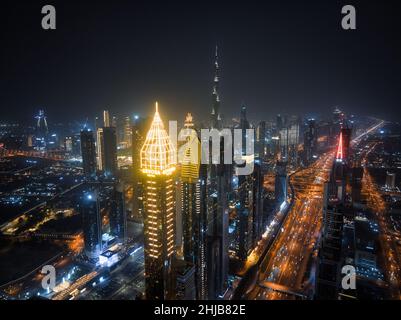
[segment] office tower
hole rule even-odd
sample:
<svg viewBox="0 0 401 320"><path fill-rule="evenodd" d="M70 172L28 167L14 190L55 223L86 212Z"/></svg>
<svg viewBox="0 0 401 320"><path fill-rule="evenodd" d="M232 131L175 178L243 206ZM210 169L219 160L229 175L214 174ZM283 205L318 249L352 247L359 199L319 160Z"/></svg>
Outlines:
<svg viewBox="0 0 401 320"><path fill-rule="evenodd" d="M254 218L253 205L253 182L252 175L243 176L241 174L238 178L238 200L236 208L237 213L238 229L238 251L237 255L240 260L245 261L247 257L250 253L252 249L253 239L254 239L253 234L254 223L253 218Z"/></svg>
<svg viewBox="0 0 401 320"><path fill-rule="evenodd" d="M278 160L276 164L275 186L275 197L276 207L278 207L282 205L286 200L287 202L287 184L288 180L287 171L286 166L287 168L287 162L285 161Z"/></svg>
<svg viewBox="0 0 401 320"><path fill-rule="evenodd" d="M70 154L72 152L72 148L73 142L72 136L66 136L64 139L64 148L66 152Z"/></svg>
<svg viewBox="0 0 401 320"><path fill-rule="evenodd" d="M341 127L340 137L342 140L342 146L341 155L344 162L348 165L349 165L350 155L350 149L351 135L352 131L351 129L347 127L343 127L342 129Z"/></svg>
<svg viewBox="0 0 401 320"><path fill-rule="evenodd" d="M183 236L183 227L184 229L183 222L184 224L182 213L182 195L183 197L182 190L182 184L180 180L175 182L175 194L176 198L175 201L177 205L176 206L176 217L175 215L176 221L176 246L181 256L183 253L184 248L183 245L184 241Z"/></svg>
<svg viewBox="0 0 401 320"><path fill-rule="evenodd" d="M358 203L360 203L361 199L362 182L363 174L363 168L360 166L354 166L351 170L351 196L353 204Z"/></svg>
<svg viewBox="0 0 401 320"><path fill-rule="evenodd" d="M342 111L336 106L333 112L333 122L336 124L340 123L343 119L344 115Z"/></svg>
<svg viewBox="0 0 401 320"><path fill-rule="evenodd" d="M103 127L110 127L111 125L109 112L108 110L104 110L103 113Z"/></svg>
<svg viewBox="0 0 401 320"><path fill-rule="evenodd" d="M200 204L200 213L198 218L196 221L196 227L199 231L199 237L195 246L197 250L196 275L195 282L197 293L197 300L206 300L208 297L208 287L207 274L208 276L207 243L208 238L207 236L208 224L207 217L208 211L207 213L208 203L207 199L208 191L207 184L208 174L207 165L201 163L199 171Z"/></svg>
<svg viewBox="0 0 401 320"><path fill-rule="evenodd" d="M322 236L319 253L318 275L316 293L318 299L337 299L339 291L341 264L342 244L344 221L344 216L346 212L345 202L346 184L348 169L346 158L348 158L349 142L345 141L350 135L350 130L346 129L345 131L341 130L339 138L337 150L333 164L332 171L329 180L324 186L323 211L323 225Z"/></svg>
<svg viewBox="0 0 401 320"><path fill-rule="evenodd" d="M305 132L304 135L304 145L305 163L307 164L311 163L316 155L317 147L317 138L316 121L313 119L309 119L307 123L307 127Z"/></svg>
<svg viewBox="0 0 401 320"><path fill-rule="evenodd" d="M344 204L346 192L346 188L349 172L349 149L351 130L347 128L341 128L340 133L338 141L338 145L330 177L329 190L329 195L331 200Z"/></svg>
<svg viewBox="0 0 401 320"><path fill-rule="evenodd" d="M215 186L209 186L207 196L208 205L207 214L207 219L208 223L207 230L207 258L208 272L207 277L208 293L209 299L217 299L222 298L227 288L228 272L228 211L227 207L228 185L226 182L227 177L224 171L220 170L218 173Z"/></svg>
<svg viewBox="0 0 401 320"><path fill-rule="evenodd" d="M115 177L117 173L117 143L116 128L110 125L110 117L109 113L106 109L103 113L103 127L97 129L97 157L98 169L104 173L108 177Z"/></svg>
<svg viewBox="0 0 401 320"><path fill-rule="evenodd" d="M49 132L48 127L47 119L45 115L44 110L39 110L39 114L35 117L36 121L35 132L35 141L34 146L36 150L40 150L42 151L46 149L47 145Z"/></svg>
<svg viewBox="0 0 401 320"><path fill-rule="evenodd" d="M191 114L188 114L185 121L184 128L189 130L185 132L186 137L186 143L181 156L181 201L183 229L183 251L185 260L194 264L195 270L195 277L196 297L201 300L206 298L206 267L205 246L206 248L205 238L206 220L204 207L201 202L202 189L205 184L205 180L200 177L200 143L195 130L193 132L194 126Z"/></svg>
<svg viewBox="0 0 401 320"><path fill-rule="evenodd" d="M349 150L351 130L347 128L342 128L339 136L338 145L330 179L331 183L330 184L330 194L341 202L343 203L345 199L347 178L348 173L349 161Z"/></svg>
<svg viewBox="0 0 401 320"><path fill-rule="evenodd" d="M388 189L393 189L395 188L396 174L387 171L386 174L386 178L385 187Z"/></svg>
<svg viewBox="0 0 401 320"><path fill-rule="evenodd" d="M115 128L117 127L117 123L118 119L116 116L113 116L111 120L110 125Z"/></svg>
<svg viewBox="0 0 401 320"><path fill-rule="evenodd" d="M124 122L124 142L125 142L127 147L131 147L132 141L132 128L131 121L130 117L125 117Z"/></svg>
<svg viewBox="0 0 401 320"><path fill-rule="evenodd" d="M176 289L176 300L196 300L195 277L195 265L187 261L179 260L176 266L176 282L177 280Z"/></svg>
<svg viewBox="0 0 401 320"><path fill-rule="evenodd" d="M131 145L132 149L132 179L133 192L132 215L133 219L138 222L142 222L143 214L143 191L142 176L140 168L140 153L146 134L146 130L147 122L146 120L135 115L132 128L132 141Z"/></svg>
<svg viewBox="0 0 401 320"><path fill-rule="evenodd" d="M97 131L101 126L102 128L102 124L98 116L96 116L94 122L94 128L96 133Z"/></svg>
<svg viewBox="0 0 401 320"><path fill-rule="evenodd" d="M113 188L113 192L111 202L111 207L109 219L110 223L110 231L111 235L119 239L120 242L125 243L127 239L127 220L125 204L124 188L124 184L120 181L121 182L116 182Z"/></svg>
<svg viewBox="0 0 401 320"><path fill-rule="evenodd" d="M293 123L287 126L286 126L280 130L280 146L281 150L282 158L286 159L296 165L297 159L297 153L299 141L299 123Z"/></svg>
<svg viewBox="0 0 401 320"><path fill-rule="evenodd" d="M282 116L279 113L276 117L276 129L279 131L283 128L283 124L284 125Z"/></svg>
<svg viewBox="0 0 401 320"><path fill-rule="evenodd" d="M213 299L222 298L227 288L228 272L228 194L230 190L230 184L232 172L232 165L224 165L224 150L223 135L220 138L220 164L212 164L211 158L211 154L207 155L210 159L210 163L207 167L207 189L206 193L207 205L207 263L208 267L207 272L208 298ZM215 65L215 72L212 95L213 101L210 127L216 129L222 129L222 123L219 108L220 108L219 85L219 67L216 46ZM210 145L212 140L209 140Z"/></svg>
<svg viewBox="0 0 401 320"><path fill-rule="evenodd" d="M344 208L338 199L334 198L331 194L330 182L326 182L324 186L323 211L323 225L322 236L319 253L318 262L316 288L316 298L322 300L330 299L338 300L341 266L341 258L342 238L343 228Z"/></svg>
<svg viewBox="0 0 401 320"><path fill-rule="evenodd" d="M185 146L183 146L183 153L179 155L181 164L181 211L183 231L183 247L184 259L195 264L196 262L196 254L195 239L198 238L196 222L200 214L200 196L199 175L200 153L200 146L196 131L193 130L192 116L188 113L184 126L186 141Z"/></svg>
<svg viewBox="0 0 401 320"><path fill-rule="evenodd" d="M156 102L156 111L150 128L148 132L143 146L141 150L141 169L144 176L144 234L145 268L146 298L158 300L169 299L173 299L175 295L175 284L173 264L175 253L175 202L173 174L175 170L176 160L175 149L164 127L158 111L158 107Z"/></svg>
<svg viewBox="0 0 401 320"><path fill-rule="evenodd" d="M355 232L354 236L355 246L355 264L357 271L359 277L364 278L369 278L374 281L378 281L378 268L379 268L377 255L379 251L377 237L378 236L377 225L365 217L357 216L354 220L354 228Z"/></svg>
<svg viewBox="0 0 401 320"><path fill-rule="evenodd" d="M115 177L117 173L117 148L116 127L105 127L103 129L102 152L103 150L102 156L102 160L103 170L106 176L111 176Z"/></svg>
<svg viewBox="0 0 401 320"><path fill-rule="evenodd" d="M252 246L254 247L264 231L263 216L263 211L264 199L263 197L264 193L264 189L263 185L264 181L264 177L262 171L261 161L259 159L255 159L254 164L254 170L252 174L253 182L253 191L252 189L253 197L253 229L252 233L253 237Z"/></svg>
<svg viewBox="0 0 401 320"><path fill-rule="evenodd" d="M94 188L89 187L87 191L85 191L81 199L79 210L83 220L84 249L86 256L90 259L97 259L102 250L101 243L102 234L101 230L102 226L101 224L102 222L100 214L99 202L98 193Z"/></svg>
<svg viewBox="0 0 401 320"><path fill-rule="evenodd" d="M74 156L81 156L81 140L80 133L77 133L72 136L72 147L71 154Z"/></svg>
<svg viewBox="0 0 401 320"><path fill-rule="evenodd" d="M281 158L286 160L287 162L289 158L289 131L287 127L283 127L279 132L279 145Z"/></svg>
<svg viewBox="0 0 401 320"><path fill-rule="evenodd" d="M254 205L253 180L253 174L247 175L239 175L236 173L238 181L237 198L236 213L237 211L237 227L238 249L237 256L241 261L245 261L247 257L250 253L253 247L254 212L253 213ZM240 123L238 129L242 129L242 148L241 155L242 159L249 157L246 154L246 141L247 129L250 129L250 125L246 117L246 107L242 105L241 112ZM253 156L252 154L252 161L254 161ZM236 171L238 170L236 166Z"/></svg>
<svg viewBox="0 0 401 320"><path fill-rule="evenodd" d="M80 132L81 148L82 162L84 175L88 178L96 176L96 150L94 138L92 130L85 129Z"/></svg>
<svg viewBox="0 0 401 320"><path fill-rule="evenodd" d="M103 157L104 159L103 153L104 155L103 144L103 127L101 127L97 129L96 134L96 138L97 156L97 168L99 171L103 171L103 166L104 168L103 161Z"/></svg>
<svg viewBox="0 0 401 320"><path fill-rule="evenodd" d="M256 129L256 139L255 158L260 158L263 162L266 156L266 122L264 121L260 121Z"/></svg>

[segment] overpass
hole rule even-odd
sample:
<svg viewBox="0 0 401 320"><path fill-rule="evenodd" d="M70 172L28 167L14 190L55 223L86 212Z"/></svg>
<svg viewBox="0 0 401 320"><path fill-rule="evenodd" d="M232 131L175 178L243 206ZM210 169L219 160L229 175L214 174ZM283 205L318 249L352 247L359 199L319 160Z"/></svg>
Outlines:
<svg viewBox="0 0 401 320"><path fill-rule="evenodd" d="M12 150L3 147L1 148L0 149L0 157L16 157L16 156L36 158L51 160L58 161L67 161L73 158L71 157L66 155L64 150L49 150L45 151L31 150Z"/></svg>
<svg viewBox="0 0 401 320"><path fill-rule="evenodd" d="M274 291L298 297L302 299L308 299L308 297L304 294L303 293L283 285L267 281L263 281L258 283L259 286L265 289L269 289Z"/></svg>

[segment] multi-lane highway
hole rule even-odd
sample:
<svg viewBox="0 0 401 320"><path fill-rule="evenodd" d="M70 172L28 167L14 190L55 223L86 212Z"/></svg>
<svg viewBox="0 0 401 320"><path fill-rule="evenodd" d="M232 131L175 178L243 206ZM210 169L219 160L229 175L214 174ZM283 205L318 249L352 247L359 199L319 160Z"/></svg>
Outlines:
<svg viewBox="0 0 401 320"><path fill-rule="evenodd" d="M322 206L323 184L328 178L331 167L334 154L331 152L325 154L310 167L294 174L291 179L295 195L295 201L281 230L276 240L260 265L259 272L258 284L248 295L247 299L292 299L298 296L307 296L309 283L304 277L310 263L320 233L322 214L321 216Z"/></svg>
<svg viewBox="0 0 401 320"><path fill-rule="evenodd" d="M247 296L246 299L293 299L297 297L311 298L313 291L315 260L317 253L317 244L319 244L322 219L323 193L324 182L328 180L334 157L334 152L328 152L320 157L312 166L293 175L291 179L295 195L295 202L288 215L280 233L260 265L258 275L257 284ZM384 208L383 201L374 186L367 173L364 180L365 188L370 188L371 201L376 207L378 212L383 212ZM396 275L400 274L394 250L387 248L388 256L388 266L391 278L395 282L399 281ZM384 122L380 121L353 140L351 144L357 144L366 136L383 126ZM386 230L385 217L381 215L381 229ZM382 237L386 240L386 231Z"/></svg>

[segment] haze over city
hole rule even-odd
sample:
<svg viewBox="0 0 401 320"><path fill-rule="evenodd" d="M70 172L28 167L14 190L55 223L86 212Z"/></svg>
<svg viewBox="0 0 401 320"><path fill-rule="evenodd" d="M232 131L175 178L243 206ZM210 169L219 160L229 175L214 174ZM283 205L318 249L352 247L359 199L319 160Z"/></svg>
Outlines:
<svg viewBox="0 0 401 320"><path fill-rule="evenodd" d="M397 14L399 6L396 1L387 1L385 5L362 1L355 3L357 14L357 29L346 32L341 27L341 3L334 1L312 1L250 2L246 4L234 1L175 1L150 3L145 1L52 2L57 10L57 30L45 31L40 26L42 1L19 1L3 5L5 16L1 21L2 58L1 97L2 109L9 120L26 120L39 108L45 108L49 116L55 120L83 120L96 114L100 108L108 108L117 115L147 112L156 99L166 107L164 111L168 119L182 120L182 113L190 109L198 119L206 120L202 111L210 105L210 75L213 71L212 67L214 46L218 44L222 74L222 112L228 120L235 116L235 111L243 102L249 106L249 117L253 120L280 112L318 114L327 115L336 105L350 113L373 114L386 118L400 117L397 103L400 99L399 63L400 47L398 36L400 21ZM66 115L60 110L70 110ZM30 111L21 114L18 110Z"/></svg>
<svg viewBox="0 0 401 320"><path fill-rule="evenodd" d="M6 14L1 21L0 128L0 300L130 300L140 306L147 300L163 302L152 309L153 315L185 315L197 313L189 305L206 308L205 301L214 300L215 304L202 315L246 315L252 311L248 301L287 300L401 300L401 193L400 56L398 2L357 2L352 5L336 1L230 2L159 2L115 1L11 2L4 5ZM176 310L164 301L181 301Z"/></svg>

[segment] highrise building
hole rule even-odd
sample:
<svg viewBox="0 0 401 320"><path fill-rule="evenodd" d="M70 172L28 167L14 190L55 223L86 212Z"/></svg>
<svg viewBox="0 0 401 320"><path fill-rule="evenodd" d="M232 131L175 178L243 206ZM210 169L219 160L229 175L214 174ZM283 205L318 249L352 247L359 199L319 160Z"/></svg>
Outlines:
<svg viewBox="0 0 401 320"><path fill-rule="evenodd" d="M80 133L77 133L72 136L72 146L71 155L77 157L77 156L81 156L81 140Z"/></svg>
<svg viewBox="0 0 401 320"><path fill-rule="evenodd" d="M110 125L110 118L109 113L106 109L103 113L104 125L103 127L97 129L97 151L98 169L103 172L106 176L110 177L115 177L117 174L117 144L116 127Z"/></svg>
<svg viewBox="0 0 401 320"><path fill-rule="evenodd" d="M287 161L291 161L292 163L296 164L297 159L297 155L299 140L299 123L291 123L290 125L286 126L280 130L280 145L282 158L287 159Z"/></svg>
<svg viewBox="0 0 401 320"><path fill-rule="evenodd" d="M111 203L111 207L109 219L110 225L110 231L111 235L119 239L120 242L125 243L127 239L127 220L125 202L124 189L124 185L122 181L116 182L113 189L113 193Z"/></svg>
<svg viewBox="0 0 401 320"><path fill-rule="evenodd" d="M254 247L264 231L264 219L263 215L264 197L264 189L263 182L264 184L264 179L261 162L259 159L255 159L254 164L254 170L252 175L253 181L253 191L252 189L253 197L253 232L252 230L253 238L253 247Z"/></svg>
<svg viewBox="0 0 401 320"><path fill-rule="evenodd" d="M317 148L317 134L316 123L315 119L309 119L307 123L307 127L305 132L304 133L304 155L305 163L308 164L311 162L316 154Z"/></svg>
<svg viewBox="0 0 401 320"><path fill-rule="evenodd" d="M344 117L344 113L337 107L339 106L336 106L333 112L333 121L336 125L337 124L343 121Z"/></svg>
<svg viewBox="0 0 401 320"><path fill-rule="evenodd" d="M73 143L73 139L72 136L66 136L64 140L64 148L67 153L71 154L72 150Z"/></svg>
<svg viewBox="0 0 401 320"><path fill-rule="evenodd" d="M154 115L153 121L147 135L141 151L141 170L144 176L144 235L145 269L146 298L156 300L173 299L175 295L175 277L173 264L175 253L175 202L173 174L176 168L176 151L164 127L158 111L158 107L156 102L156 111Z"/></svg>
<svg viewBox="0 0 401 320"><path fill-rule="evenodd" d="M205 251L206 247L205 238L205 227L206 219L201 204L202 180L204 185L205 181L200 178L200 143L193 123L191 114L188 114L185 121L184 127L187 131L185 132L186 142L183 152L180 156L181 162L181 208L183 231L183 249L184 259L194 265L195 271L195 279L196 295L197 299L205 299L206 285L206 260Z"/></svg>
<svg viewBox="0 0 401 320"><path fill-rule="evenodd" d="M48 124L47 122L47 118L45 115L44 110L39 110L39 114L35 117L36 121L35 134L35 144L34 142L35 149L40 150L45 150L47 146L47 142L49 134Z"/></svg>
<svg viewBox="0 0 401 320"><path fill-rule="evenodd" d="M256 129L256 139L255 158L259 158L263 161L265 159L266 155L266 147L267 149L266 142L266 122L264 121L260 121Z"/></svg>
<svg viewBox="0 0 401 320"><path fill-rule="evenodd" d="M198 252L197 258L196 269L196 275L195 282L196 280L197 298L199 300L206 300L208 297L208 286L207 275L208 277L207 242L208 239L207 234L208 227L207 212L208 205L207 196L208 192L207 185L207 177L208 179L207 170L207 165L201 163L199 171L200 202L200 214L197 220L197 224L196 228L199 230L199 234L198 243L196 244Z"/></svg>
<svg viewBox="0 0 401 320"><path fill-rule="evenodd" d="M331 197L335 198L342 203L344 202L345 198L347 178L348 173L349 159L349 150L351 130L347 128L342 128L340 132L335 160L333 164L332 173L330 179L331 182L329 186L330 186L331 190L329 190Z"/></svg>
<svg viewBox="0 0 401 320"><path fill-rule="evenodd" d="M340 138L342 142L341 149L341 159L348 165L349 165L350 157L350 149L351 135L352 131L351 128L345 127L343 127L342 129L341 127ZM340 148L339 147L338 152L340 152Z"/></svg>
<svg viewBox="0 0 401 320"><path fill-rule="evenodd" d="M340 267L341 259L342 237L343 230L344 208L339 201L330 195L331 191L330 182L326 182L324 186L323 211L323 223L322 236L319 253L319 261L317 270L316 293L317 299L324 300L338 299L341 265Z"/></svg>
<svg viewBox="0 0 401 320"><path fill-rule="evenodd" d="M106 176L116 176L117 172L117 146L116 127L105 127L103 129L102 152L102 169Z"/></svg>
<svg viewBox="0 0 401 320"><path fill-rule="evenodd" d="M253 201L254 201L253 194L253 182L252 175L243 176L241 174L238 178L238 195L237 210L238 232L238 251L237 255L240 260L245 261L250 253L252 249L253 241L254 238L253 233L254 224Z"/></svg>
<svg viewBox="0 0 401 320"><path fill-rule="evenodd" d="M104 168L103 161L103 157L104 159L103 153L104 155L103 144L103 127L99 127L96 132L96 139L97 157L97 168L99 171L103 171L103 166Z"/></svg>
<svg viewBox="0 0 401 320"><path fill-rule="evenodd" d="M288 186L287 185L288 181L287 170L287 163L288 162L279 160L276 164L275 186L275 198L276 206L278 207L282 205L286 200L287 202L287 190Z"/></svg>
<svg viewBox="0 0 401 320"><path fill-rule="evenodd" d="M236 211L237 215L237 227L238 249L237 256L240 260L245 261L252 250L254 237L253 233L254 227L254 211L253 213L254 205L253 174L248 175L237 175L238 182ZM251 128L246 116L246 107L242 105L240 123L238 129L242 129L242 151L241 155L243 158L247 157L254 161L253 156L246 155L246 138L247 134L246 130ZM250 162L248 158L247 162Z"/></svg>
<svg viewBox="0 0 401 320"><path fill-rule="evenodd" d="M103 113L103 127L110 127L111 125L109 112L108 110L104 110Z"/></svg>
<svg viewBox="0 0 401 320"><path fill-rule="evenodd" d="M338 146L329 181L325 183L324 187L323 210L323 224L322 235L319 253L318 275L316 291L316 297L319 299L338 299L339 287L341 273L342 246L344 222L344 217L346 212L345 201L346 186L348 170L347 161L349 154L349 138L351 133L349 129L340 131Z"/></svg>
<svg viewBox="0 0 401 320"><path fill-rule="evenodd" d="M396 174L391 172L386 171L386 178L385 187L389 189L393 189L395 188Z"/></svg>
<svg viewBox="0 0 401 320"><path fill-rule="evenodd" d="M98 116L96 116L94 120L94 128L96 133L98 129L98 128L102 127L102 124L99 122L101 122Z"/></svg>
<svg viewBox="0 0 401 320"><path fill-rule="evenodd" d="M283 118L279 113L276 117L276 127L277 131L280 131L283 127L284 126L284 122Z"/></svg>
<svg viewBox="0 0 401 320"><path fill-rule="evenodd" d="M147 120L135 115L132 130L132 176L133 194L132 213L132 217L135 221L142 222L143 218L143 191L142 174L140 168L140 152L143 145L146 134Z"/></svg>
<svg viewBox="0 0 401 320"><path fill-rule="evenodd" d="M230 184L232 173L232 165L224 165L224 137L220 136L220 164L213 164L210 160L207 166L206 197L207 241L206 252L207 260L207 273L208 299L214 299L222 298L227 288L228 272L228 196L230 189ZM219 79L219 68L217 52L216 46L215 65L215 72L212 95L213 101L210 126L214 129L222 130L222 122L220 112ZM211 159L211 154L206 155Z"/></svg>
<svg viewBox="0 0 401 320"><path fill-rule="evenodd" d="M94 177L96 174L96 150L94 136L92 130L85 129L80 132L81 148L82 162L84 175L88 178L89 177Z"/></svg>
<svg viewBox="0 0 401 320"><path fill-rule="evenodd" d="M195 274L196 268L192 263L185 261L179 260L181 261L177 261L176 272L177 274L176 279L177 283L176 292L176 296L177 300L195 300L196 298L195 278Z"/></svg>
<svg viewBox="0 0 401 320"><path fill-rule="evenodd" d="M84 193L81 199L79 210L82 216L83 222L84 249L86 256L90 259L97 259L102 249L102 229L98 193L95 188L89 187Z"/></svg>
<svg viewBox="0 0 401 320"><path fill-rule="evenodd" d="M192 116L188 113L184 127L185 129L186 143L183 150L183 154L180 154L181 168L181 190L182 194L181 199L181 210L183 229L183 247L184 259L195 264L195 239L199 235L195 234L196 222L200 214L200 189L199 182L200 146L196 131L193 130Z"/></svg>
<svg viewBox="0 0 401 320"><path fill-rule="evenodd" d="M125 142L127 147L131 147L132 141L132 128L131 121L130 117L125 117L124 122L124 142Z"/></svg>
<svg viewBox="0 0 401 320"><path fill-rule="evenodd" d="M112 127L116 127L115 128L117 127L118 118L115 116L113 116L110 123Z"/></svg>
<svg viewBox="0 0 401 320"><path fill-rule="evenodd" d="M354 166L351 170L351 196L353 204L362 202L361 201L362 182L363 174L363 167L359 166Z"/></svg>

